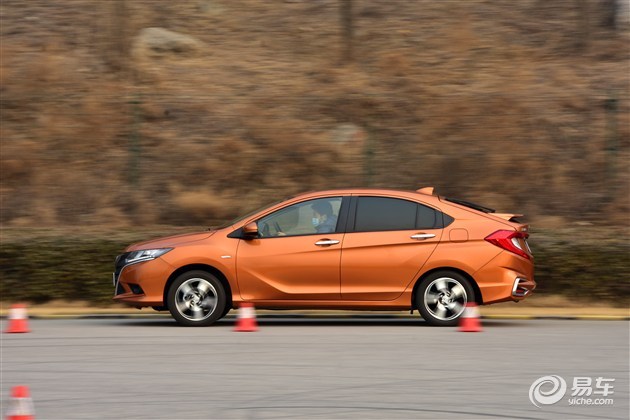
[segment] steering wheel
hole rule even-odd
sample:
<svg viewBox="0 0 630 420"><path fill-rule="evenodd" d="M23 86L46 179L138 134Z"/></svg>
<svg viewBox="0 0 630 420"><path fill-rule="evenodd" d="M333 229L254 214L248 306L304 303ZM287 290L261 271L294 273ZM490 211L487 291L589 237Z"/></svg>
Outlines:
<svg viewBox="0 0 630 420"><path fill-rule="evenodd" d="M269 237L270 235L270 228L268 224L269 223L263 223L261 229L260 228L261 236L264 237Z"/></svg>
<svg viewBox="0 0 630 420"><path fill-rule="evenodd" d="M274 220L274 226L276 230L277 234L276 232L277 236L280 232L283 232L281 227L278 222L275 222Z"/></svg>

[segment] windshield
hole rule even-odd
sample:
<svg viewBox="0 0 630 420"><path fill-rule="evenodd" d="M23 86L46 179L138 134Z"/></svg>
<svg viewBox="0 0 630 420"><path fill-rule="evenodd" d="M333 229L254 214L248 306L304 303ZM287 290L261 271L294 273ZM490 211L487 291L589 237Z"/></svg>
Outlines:
<svg viewBox="0 0 630 420"><path fill-rule="evenodd" d="M265 209L276 205L286 200L287 199L277 200L255 209L249 212L244 215L237 217L237 218L222 224L216 227L210 228L211 230L216 229L220 229L236 224L253 215Z"/></svg>
<svg viewBox="0 0 630 420"><path fill-rule="evenodd" d="M445 197L444 196L444 200L467 207L486 213L495 213L496 211L495 209L489 208L478 204L463 200Z"/></svg>

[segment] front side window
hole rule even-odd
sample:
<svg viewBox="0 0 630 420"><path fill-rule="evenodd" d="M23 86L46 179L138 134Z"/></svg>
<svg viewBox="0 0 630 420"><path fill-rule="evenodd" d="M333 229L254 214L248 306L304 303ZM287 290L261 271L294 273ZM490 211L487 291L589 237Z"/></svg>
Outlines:
<svg viewBox="0 0 630 420"><path fill-rule="evenodd" d="M319 199L311 200L299 203L286 207L260 219L257 223L260 237L275 237L319 234L332 233L336 231L337 225L342 199L341 197L331 197Z"/></svg>
<svg viewBox="0 0 630 420"><path fill-rule="evenodd" d="M381 197L359 197L356 212L354 230L358 232L427 229L438 227L439 222L438 218L439 214L436 211L426 206L413 202L401 199Z"/></svg>

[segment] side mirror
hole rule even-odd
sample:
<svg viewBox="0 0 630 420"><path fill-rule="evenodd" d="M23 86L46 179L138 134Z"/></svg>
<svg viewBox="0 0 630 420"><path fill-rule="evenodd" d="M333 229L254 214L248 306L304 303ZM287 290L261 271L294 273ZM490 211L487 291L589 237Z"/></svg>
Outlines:
<svg viewBox="0 0 630 420"><path fill-rule="evenodd" d="M258 232L258 227L256 222L252 222L245 225L242 229L244 239L252 239L258 236L259 230Z"/></svg>

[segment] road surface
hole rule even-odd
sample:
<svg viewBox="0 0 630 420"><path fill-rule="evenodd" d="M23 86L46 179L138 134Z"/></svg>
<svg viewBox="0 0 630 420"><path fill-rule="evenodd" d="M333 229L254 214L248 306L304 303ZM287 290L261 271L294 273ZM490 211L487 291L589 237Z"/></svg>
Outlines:
<svg viewBox="0 0 630 420"><path fill-rule="evenodd" d="M12 385L29 385L38 419L263 419L267 418L360 419L512 418L521 419L629 419L629 321L527 320L485 320L482 333L459 333L456 328L431 328L418 319L308 319L290 318L261 320L259 333L232 333L233 320L225 320L209 328L183 328L168 319L92 319L30 320L31 334L2 334L2 410L4 414ZM596 377L614 379L611 406L569 405L574 377L592 377L594 391ZM546 375L559 375L567 382L567 395L554 405L533 406L528 394L534 380Z"/></svg>

